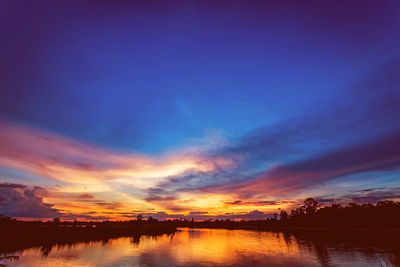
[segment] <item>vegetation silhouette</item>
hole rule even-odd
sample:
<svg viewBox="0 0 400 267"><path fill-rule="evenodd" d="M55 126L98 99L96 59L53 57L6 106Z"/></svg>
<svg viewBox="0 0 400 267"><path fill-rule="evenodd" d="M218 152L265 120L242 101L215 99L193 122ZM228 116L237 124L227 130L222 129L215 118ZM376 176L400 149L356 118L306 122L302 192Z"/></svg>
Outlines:
<svg viewBox="0 0 400 267"><path fill-rule="evenodd" d="M20 221L10 217L0 215L0 234L2 241L0 244L0 253L12 253L19 250L32 247L40 247L44 256L48 255L54 245L70 245L81 242L102 241L107 243L109 239L121 237L132 237L132 243L138 243L141 235L148 235L155 236L165 234L172 234L176 232L177 228L176 224L170 221L146 220L139 219L128 221L103 221L99 222L91 221L76 221L72 222L66 221L61 221L58 217L51 221L46 222L38 221Z"/></svg>
<svg viewBox="0 0 400 267"><path fill-rule="evenodd" d="M400 248L397 243L400 238L400 202L386 201L381 201L376 204L364 204L360 205L353 203L344 206L337 204L322 206L315 199L307 198L301 207L291 210L290 214L283 210L268 219L262 220L211 220L199 221L184 219L160 221L151 217L146 219L140 215L134 220L126 221L62 221L58 218L48 222L36 221L22 221L6 216L0 215L0 235L2 239L0 243L0 260L19 260L11 254L23 249L35 247L40 248L43 256L47 256L54 246L71 246L78 243L87 242L102 242L106 243L111 239L121 237L132 237L132 244L139 244L141 235L149 235L155 238L163 234L174 234L178 227L201 228L215 228L271 231L277 234L283 234L288 246L291 239L304 240L315 248L322 266L329 266L330 257L327 248L329 244L347 249L365 247L365 253L369 253L369 248L374 247L384 248L391 256L390 262L396 266L400 266Z"/></svg>
<svg viewBox="0 0 400 267"><path fill-rule="evenodd" d="M213 220L197 221L185 219L183 220L174 220L179 227L206 228L242 229L265 230L341 230L356 231L371 230L400 231L400 202L388 201L380 201L376 204L365 204L359 205L355 203L351 203L345 206L338 204L327 205L322 207L319 202L311 198L307 198L301 207L291 210L290 214L284 210L280 211L280 215L276 214L271 218L263 220L243 220L239 221L229 220Z"/></svg>
<svg viewBox="0 0 400 267"><path fill-rule="evenodd" d="M360 251L372 258L378 250L388 252L385 261L389 266L400 266L400 247L398 243L400 239L400 202L388 201L381 201L375 204L361 204L351 203L345 206L338 204L323 206L317 201L312 198L307 198L301 207L293 209L289 213L283 210L266 220L213 220L197 221L185 219L181 220L174 220L178 227L201 228L234 229L267 231L274 232L278 235L282 234L289 248L293 240L297 240L301 244L315 248L321 266L331 266L330 255L328 247L338 248L348 251Z"/></svg>

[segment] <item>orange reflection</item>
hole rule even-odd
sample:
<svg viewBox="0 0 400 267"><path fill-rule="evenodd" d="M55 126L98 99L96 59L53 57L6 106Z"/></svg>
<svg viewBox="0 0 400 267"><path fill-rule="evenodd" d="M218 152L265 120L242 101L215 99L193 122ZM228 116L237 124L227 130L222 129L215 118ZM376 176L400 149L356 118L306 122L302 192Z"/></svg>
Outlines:
<svg viewBox="0 0 400 267"><path fill-rule="evenodd" d="M20 257L18 261L9 262L9 266L56 266L60 267L69 266L314 266L319 265L318 252L313 248L298 242L293 236L280 233L261 232L238 230L204 229L182 229L172 236L164 235L156 237L143 236L137 240L128 237L115 239L104 242L77 243L72 245L56 246L44 249L33 248L24 250L15 254ZM339 259L334 259L332 263L341 266ZM367 261L361 262L368 265Z"/></svg>

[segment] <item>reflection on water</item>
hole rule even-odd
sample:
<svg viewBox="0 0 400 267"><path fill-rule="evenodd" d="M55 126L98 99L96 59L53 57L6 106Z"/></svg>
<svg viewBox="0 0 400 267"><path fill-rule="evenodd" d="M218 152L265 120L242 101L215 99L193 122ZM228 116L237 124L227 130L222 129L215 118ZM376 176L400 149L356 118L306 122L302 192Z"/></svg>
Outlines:
<svg viewBox="0 0 400 267"><path fill-rule="evenodd" d="M97 242L78 243L70 245L57 245L52 247L32 248L9 254L0 254L0 263L9 266L109 266L249 266L390 266L398 266L400 254L396 238L394 243L387 239L379 240L367 233L363 233L361 237L347 239L330 234L323 233L313 234L296 234L234 230L206 229L182 229L173 235L164 235L156 237L144 236L137 239L127 237Z"/></svg>

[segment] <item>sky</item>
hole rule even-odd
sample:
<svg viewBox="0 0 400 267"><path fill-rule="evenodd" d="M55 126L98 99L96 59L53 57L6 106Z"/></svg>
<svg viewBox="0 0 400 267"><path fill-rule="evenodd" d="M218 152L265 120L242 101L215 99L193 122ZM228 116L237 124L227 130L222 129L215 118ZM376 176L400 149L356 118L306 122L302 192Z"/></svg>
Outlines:
<svg viewBox="0 0 400 267"><path fill-rule="evenodd" d="M2 0L0 4L0 194L0 214L28 220L59 217L70 220L129 220L140 214L160 219L179 218L259 219L268 217L282 209L287 210L299 205L305 198L312 197L323 203L375 203L381 200L400 200L400 45L400 3L396 1L351 0L347 1L109 1L28 1Z"/></svg>

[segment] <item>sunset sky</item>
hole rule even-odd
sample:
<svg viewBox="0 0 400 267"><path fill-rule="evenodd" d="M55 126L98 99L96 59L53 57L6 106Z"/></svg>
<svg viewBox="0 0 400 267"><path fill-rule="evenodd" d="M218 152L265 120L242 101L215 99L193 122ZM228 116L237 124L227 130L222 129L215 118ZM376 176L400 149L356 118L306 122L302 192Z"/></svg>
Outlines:
<svg viewBox="0 0 400 267"><path fill-rule="evenodd" d="M2 0L0 7L0 214L27 219L45 219L59 217L72 220L115 219L131 219L140 214L161 219L185 217L199 219L215 218L248 219L265 218L281 209L289 210L310 196L324 203L375 202L385 199L400 200L400 1L393 1L84 1L26 1Z"/></svg>

